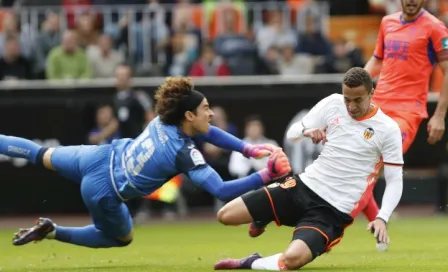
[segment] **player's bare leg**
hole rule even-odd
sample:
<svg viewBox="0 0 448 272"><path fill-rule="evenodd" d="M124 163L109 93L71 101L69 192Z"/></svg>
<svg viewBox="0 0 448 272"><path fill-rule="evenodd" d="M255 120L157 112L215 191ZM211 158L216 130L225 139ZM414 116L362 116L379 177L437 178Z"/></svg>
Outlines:
<svg viewBox="0 0 448 272"><path fill-rule="evenodd" d="M257 253L251 255L245 258L239 259L228 259L220 261L215 265L214 269L217 270L245 269L278 271L285 270L297 270L304 266L313 260L313 258L310 248L301 240L293 240L284 253L280 253L263 258Z"/></svg>
<svg viewBox="0 0 448 272"><path fill-rule="evenodd" d="M253 222L253 219L250 213L241 197L238 197L228 203L217 212L217 218L222 224L227 225L235 225L248 224Z"/></svg>
<svg viewBox="0 0 448 272"><path fill-rule="evenodd" d="M244 202L241 198L238 198L233 200L220 209L217 214L217 217L220 222L225 225L237 225L246 224L250 223L249 230L249 235L252 237L258 237L264 232L266 227L270 222L262 222L258 221L254 222Z"/></svg>

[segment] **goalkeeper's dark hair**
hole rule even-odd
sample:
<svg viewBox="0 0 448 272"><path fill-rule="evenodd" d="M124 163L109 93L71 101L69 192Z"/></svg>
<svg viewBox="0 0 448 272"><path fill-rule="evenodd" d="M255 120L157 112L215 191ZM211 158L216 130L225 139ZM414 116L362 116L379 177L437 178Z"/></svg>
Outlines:
<svg viewBox="0 0 448 272"><path fill-rule="evenodd" d="M155 94L155 99L157 100L156 107L156 111L162 122L168 125L179 125L185 120L185 111L191 111L196 114L197 100L194 104L196 107L192 108L188 107L189 98L194 96L197 92L193 89L194 87L191 78L185 77L168 77L162 85L158 89Z"/></svg>
<svg viewBox="0 0 448 272"><path fill-rule="evenodd" d="M356 88L362 86L364 86L368 93L371 93L373 89L373 81L371 77L368 72L364 69L359 67L355 67L350 69L345 73L343 80L343 84L350 88Z"/></svg>

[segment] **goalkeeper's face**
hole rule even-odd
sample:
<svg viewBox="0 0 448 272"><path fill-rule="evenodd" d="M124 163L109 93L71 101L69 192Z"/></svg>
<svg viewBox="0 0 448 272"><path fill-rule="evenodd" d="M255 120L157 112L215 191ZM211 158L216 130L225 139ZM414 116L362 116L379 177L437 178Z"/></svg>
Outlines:
<svg viewBox="0 0 448 272"><path fill-rule="evenodd" d="M196 133L200 134L204 134L208 132L210 126L210 122L212 119L214 115L213 111L210 109L210 105L205 97L204 99L200 105L196 108L195 112L192 112L192 116L191 120L192 126Z"/></svg>

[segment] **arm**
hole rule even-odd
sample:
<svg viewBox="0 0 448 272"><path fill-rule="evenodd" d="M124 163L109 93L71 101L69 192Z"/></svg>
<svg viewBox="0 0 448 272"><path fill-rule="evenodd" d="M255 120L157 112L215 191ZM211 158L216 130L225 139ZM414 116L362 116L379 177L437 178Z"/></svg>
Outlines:
<svg viewBox="0 0 448 272"><path fill-rule="evenodd" d="M209 131L205 134L203 134L193 137L197 140L203 141L207 142L224 149L235 151L242 153L245 144L243 141L229 133L215 126L210 126Z"/></svg>
<svg viewBox="0 0 448 272"><path fill-rule="evenodd" d="M221 200L229 200L239 196L247 192L261 187L272 180L272 179L284 177L291 172L291 168L285 154L281 151L277 152L269 159L267 167L246 177L224 182L217 172L206 163L201 153L195 148L191 149L187 147L191 145L189 143L179 150L176 159L176 164L179 172L187 174L192 181L200 186Z"/></svg>
<svg viewBox="0 0 448 272"><path fill-rule="evenodd" d="M384 32L383 27L384 21L382 21L380 25L380 28L378 34L375 48L373 56L370 59L367 63L364 68L371 76L373 78L374 78L380 74L381 69L382 65L382 61L384 57Z"/></svg>
<svg viewBox="0 0 448 272"><path fill-rule="evenodd" d="M403 174L402 165L384 165L384 173L386 182L386 186L382 201L381 209L378 214L376 218L380 218L387 223L390 217L395 209L399 203L402 195L403 185Z"/></svg>
<svg viewBox="0 0 448 272"><path fill-rule="evenodd" d="M439 64L443 72L443 81L442 90L438 99L438 102L433 116L436 116L444 119L446 115L448 106L448 59L439 62ZM448 53L445 53L445 58L448 57Z"/></svg>
<svg viewBox="0 0 448 272"><path fill-rule="evenodd" d="M377 217L380 218L387 223L392 213L397 206L401 198L403 187L403 173L402 168L403 162L401 133L398 125L395 124L391 131L386 137L382 149L382 154L384 165L384 172L386 183L386 188L383 197L381 209Z"/></svg>
<svg viewBox="0 0 448 272"><path fill-rule="evenodd" d="M436 58L438 63L442 70L444 75L441 92L438 101L435 111L428 123L427 128L429 134L428 141L430 144L434 144L442 138L445 130L445 117L447 113L448 105L448 36L448 31L445 26L441 23L437 24L434 24L431 35L433 50L436 54Z"/></svg>
<svg viewBox="0 0 448 272"><path fill-rule="evenodd" d="M448 104L448 31L446 27L442 24L434 24L431 39L433 42L433 48L436 54L437 61L443 72L444 76L442 88L438 101L436 109L433 116L436 116L441 118L445 118L447 112Z"/></svg>
<svg viewBox="0 0 448 272"><path fill-rule="evenodd" d="M304 138L304 133L306 129L325 129L327 125L327 111L329 110L329 106L333 100L334 95L330 95L319 102L303 117L301 121L293 124L289 129L286 134L286 139L290 141L295 141L300 140Z"/></svg>
<svg viewBox="0 0 448 272"><path fill-rule="evenodd" d="M205 166L188 171L187 175L188 175L191 180L219 199L224 201L233 199L249 191L257 189L261 187L270 179L266 171L260 171L252 174L246 177L229 181L224 182L217 172L212 168L207 165Z"/></svg>
<svg viewBox="0 0 448 272"><path fill-rule="evenodd" d="M380 73L382 66L382 59L377 58L376 56L372 56L366 64L364 68L371 76L373 78L377 77Z"/></svg>
<svg viewBox="0 0 448 272"><path fill-rule="evenodd" d="M261 158L270 155L275 148L274 146L267 144L258 145L254 145L246 143L238 138L227 132L219 128L214 126L210 126L209 131L205 134L199 135L194 137L194 141L195 140L199 142L204 141L212 144L218 147L228 150L236 151L242 153L245 157Z"/></svg>

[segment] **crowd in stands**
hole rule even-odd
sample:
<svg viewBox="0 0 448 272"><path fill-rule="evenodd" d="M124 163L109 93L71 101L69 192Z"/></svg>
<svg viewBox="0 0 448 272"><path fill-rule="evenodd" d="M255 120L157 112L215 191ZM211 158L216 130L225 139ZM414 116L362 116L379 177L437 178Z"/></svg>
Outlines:
<svg viewBox="0 0 448 272"><path fill-rule="evenodd" d="M261 0L254 2L240 0L128 0L17 0L1 2L17 8L0 9L0 80L40 79L57 80L72 80L113 77L115 67L124 62L133 68L135 76L164 76L187 75L197 77L206 76L253 75L293 75L323 73L342 73L351 67L364 65L366 60L364 52L354 44L342 38L329 41L324 23L329 14L329 7L336 1L298 0L271 1ZM393 10L399 1L379 1L370 1L373 7L381 6L385 12Z"/></svg>
<svg viewBox="0 0 448 272"><path fill-rule="evenodd" d="M345 40L329 41L325 33L324 22L328 12L326 5L314 0L300 0L271 3L262 3L250 4L242 0L224 1L204 0L200 6L197 1L182 0L176 1L148 0L143 6L133 7L128 5L138 1L104 0L63 0L60 10L36 9L27 10L27 5L38 5L37 1L23 0L20 12L16 9L2 10L0 14L0 80L30 79L71 80L113 77L115 66L125 63L133 67L135 76L166 76L185 75L196 76L261 75L292 75L318 73L341 73L353 66L363 65L364 61L361 50ZM61 1L48 0L39 1L39 5L54 5ZM94 5L108 5L100 8ZM122 8L125 3L129 9Z"/></svg>

